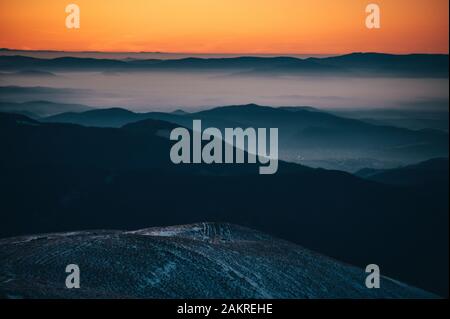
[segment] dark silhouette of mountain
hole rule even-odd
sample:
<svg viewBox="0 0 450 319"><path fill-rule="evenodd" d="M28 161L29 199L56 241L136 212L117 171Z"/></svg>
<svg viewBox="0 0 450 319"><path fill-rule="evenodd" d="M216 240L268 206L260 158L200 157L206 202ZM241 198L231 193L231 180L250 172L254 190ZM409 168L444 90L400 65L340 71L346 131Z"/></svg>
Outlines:
<svg viewBox="0 0 450 319"><path fill-rule="evenodd" d="M448 115L445 119L444 115L441 119L419 118L391 118L385 119L363 118L359 119L361 120L374 125L391 126L410 129L414 130L433 129L442 131L447 132L449 131L449 122Z"/></svg>
<svg viewBox="0 0 450 319"><path fill-rule="evenodd" d="M332 114L343 117L357 119L372 124L380 126L391 126L410 129L413 130L432 129L449 132L449 118L448 99L435 98L437 99L426 99L411 104L407 107L399 108L388 108L332 110Z"/></svg>
<svg viewBox="0 0 450 319"><path fill-rule="evenodd" d="M36 69L48 71L51 70L89 70L93 69L97 70L101 69L120 68L126 67L127 63L123 61L107 59L80 58L66 57L51 59L46 59L21 56L0 56L0 70L19 70Z"/></svg>
<svg viewBox="0 0 450 319"><path fill-rule="evenodd" d="M278 109L294 112L301 111L305 111L318 112L322 112L322 111L316 108L308 106L287 106L285 107L278 107Z"/></svg>
<svg viewBox="0 0 450 319"><path fill-rule="evenodd" d="M258 175L258 165L243 164L239 165L215 164L175 165L170 161L169 152L173 143L167 139L167 133L175 124L149 120L116 128L87 127L71 124L41 123L17 114L0 114L0 135L9 137L0 139L2 154L0 161L0 187L1 237L50 232L96 229L138 229L143 227L193 223L198 221L229 222L258 229L339 259L362 267L371 263L377 263L384 274L443 295L448 294L448 185L431 186L425 191L419 187L396 187L365 180L343 172L312 169L299 165L280 162L277 175Z"/></svg>
<svg viewBox="0 0 450 319"><path fill-rule="evenodd" d="M65 57L52 59L43 59L21 56L0 56L0 70L22 70L26 69L57 70L153 70L181 71L186 70L234 70L241 74L326 74L360 76L370 75L424 77L434 77L443 78L448 77L448 55L430 54L396 55L373 53L355 53L347 55L327 58L310 58L304 59L289 57L247 57L225 58L187 58L172 60L160 60L156 59L142 60L123 60L80 58Z"/></svg>
<svg viewBox="0 0 450 319"><path fill-rule="evenodd" d="M365 282L367 275L363 269L351 266L310 251L299 246L250 229L228 224L198 223L189 225L144 229L136 231L90 231L39 235L13 238L0 240L0 296L6 298L166 298L174 299L199 298L309 298L438 298L437 296L385 277L380 277L380 289L367 289ZM60 289L67 276L61 270L76 261L82 271L82 284L80 289ZM109 269L104 269L106 263Z"/></svg>
<svg viewBox="0 0 450 319"><path fill-rule="evenodd" d="M425 160L434 157L448 156L448 134L444 132L427 130L416 131L388 126L371 125L362 121L340 117L324 112L313 111L303 108L288 109L284 108L271 108L252 104L244 106L232 106L222 107L191 114L190 116L203 118L224 120L238 123L244 127L279 127L280 143L280 155L284 160L295 161L299 155L305 160L324 158L375 158L408 162Z"/></svg>
<svg viewBox="0 0 450 319"><path fill-rule="evenodd" d="M91 110L86 112L80 113L73 112L65 113L54 115L42 120L48 122L70 123L83 125L87 126L108 127L120 127L126 124L138 121L143 119L140 115L131 111L121 108L109 108L105 109L101 109Z"/></svg>
<svg viewBox="0 0 450 319"><path fill-rule="evenodd" d="M162 120L169 119L171 123L181 122L185 125L188 121L183 122L180 118L179 114L171 113L160 113L156 112L144 113L137 113L121 108L114 108L98 109L86 112L79 113L75 112L61 113L42 119L43 122L56 123L66 123L77 124L86 126L107 127L114 127L118 128L124 125L148 119Z"/></svg>
<svg viewBox="0 0 450 319"><path fill-rule="evenodd" d="M171 130L180 126L178 125L163 121L151 119L147 119L140 121L124 125L122 128L128 131L132 131L138 133L150 135L157 135L163 137L169 138Z"/></svg>
<svg viewBox="0 0 450 319"><path fill-rule="evenodd" d="M1 103L11 104L38 101L46 102L48 104L65 104L67 100L71 99L72 100L79 98L81 96L92 92L91 90L87 89L60 88L41 86L19 86L9 85L7 86L0 86ZM54 113L46 113L42 116L47 116L72 110L80 112L81 111L85 111L94 108L88 107L83 105L83 108L80 107L76 108L55 108ZM11 111L15 111L13 107Z"/></svg>
<svg viewBox="0 0 450 319"><path fill-rule="evenodd" d="M178 166L171 163L169 156L172 143L169 139L170 130L180 126L165 121L149 119L125 125L120 129L112 128L86 127L74 124L44 123L32 120L22 115L6 113L0 113L1 130L7 136L17 137L6 142L6 146L10 152L3 157L4 162L19 167L23 165L37 165L72 166L74 161L81 167L92 167L104 169L133 171L140 170L149 171L156 169L164 171L172 170L178 173L183 172L202 172L213 174L255 173L259 170L257 164L245 165L234 165L230 166L222 165L210 166L194 165ZM302 166L286 163L280 163L280 169L289 172L307 168ZM113 112L123 112L123 109L114 109ZM54 151L59 152L57 156L51 156Z"/></svg>
<svg viewBox="0 0 450 319"><path fill-rule="evenodd" d="M74 104L58 103L47 101L33 101L21 103L7 102L0 102L0 112L10 112L27 115L31 115L32 118L45 117L59 113L70 112L82 112L94 109L94 108L79 104Z"/></svg>
<svg viewBox="0 0 450 319"><path fill-rule="evenodd" d="M427 129L435 129L448 131L449 119L448 98L429 98L413 102L398 108L377 108L337 109L329 112L338 116L362 120L373 124L393 126L408 128L414 130Z"/></svg>
<svg viewBox="0 0 450 319"><path fill-rule="evenodd" d="M56 77L56 75L50 72L43 71L37 70L21 70L23 71L19 71L10 73L0 73L1 76L4 77Z"/></svg>
<svg viewBox="0 0 450 319"><path fill-rule="evenodd" d="M201 118L203 127L216 127L223 130L228 127L279 128L279 145L281 158L288 161L299 162L318 167L324 163L319 160L332 159L328 167L336 169L340 166L333 166L333 160L369 158L377 159L407 163L418 162L431 158L448 156L448 133L434 130L421 130L417 131L395 127L375 125L358 120L345 118L305 107L285 107L275 108L251 104L219 107L204 111L184 114L154 112L144 113L134 113L126 110L108 109L79 113L60 114L42 120L48 122L72 123L89 126L110 127L119 127L131 122L150 118L178 124L185 127L192 128L192 120ZM352 172L365 167L365 162L355 162Z"/></svg>
<svg viewBox="0 0 450 319"><path fill-rule="evenodd" d="M448 77L448 66L449 60L448 55L442 54L418 54L400 55L373 53L352 53L352 54L323 58L325 59L310 58L311 60L342 67L355 72L364 72L376 74L378 73L385 74L400 74L413 76L419 74L426 76Z"/></svg>
<svg viewBox="0 0 450 319"><path fill-rule="evenodd" d="M439 158L435 159L431 159L414 165L410 165L395 169L386 169L382 170L372 169L364 169L357 172L356 175L373 181L394 185L411 185L426 186L432 184L448 184L449 180L449 165L448 158Z"/></svg>
<svg viewBox="0 0 450 319"><path fill-rule="evenodd" d="M261 106L254 104L247 105L227 106L214 108L210 110L190 113L177 111L169 113L158 112L138 113L119 108L99 109L87 112L78 113L74 112L58 114L47 118L42 119L42 121L49 122L70 123L88 126L109 127L119 127L126 124L149 118L160 119L185 126L192 125L192 119L200 119L205 122L214 122L218 124L212 125L221 128L245 125L267 127L272 123L271 119L275 116L275 120L283 121L284 125L289 125L299 128L318 123L343 120L341 126L350 123L357 123L360 121L354 120L349 120L322 112L316 109L308 107L284 107L274 108ZM118 119L114 122L109 120L110 116ZM292 113L299 113L300 116L292 116ZM310 114L316 112L321 114Z"/></svg>
<svg viewBox="0 0 450 319"><path fill-rule="evenodd" d="M77 124L86 126L109 127L114 127L118 128L127 124L148 119L160 120L191 128L193 119L200 119L186 112L170 112L172 113L157 112L137 113L121 108L109 108L107 109L99 109L87 112L78 113L74 112L57 114L53 116L41 119L43 122L56 123L66 123ZM205 125L213 127L230 127L238 123L228 121L203 118Z"/></svg>
<svg viewBox="0 0 450 319"><path fill-rule="evenodd" d="M173 110L172 114L181 115L185 115L189 113L183 110L179 109L174 111Z"/></svg>
<svg viewBox="0 0 450 319"><path fill-rule="evenodd" d="M36 77L55 77L56 75L50 72L43 71L37 70L24 70L22 71L16 72L13 74L17 76Z"/></svg>
<svg viewBox="0 0 450 319"><path fill-rule="evenodd" d="M72 165L74 161L81 167L96 167L106 169L145 169L155 167L161 167L162 164L167 165L167 155L170 149L167 139L156 135L138 134L133 128L126 128L122 130L112 129L88 128L76 125L58 124L43 124L19 115L1 113L2 129L10 136L15 137L8 144L12 152L4 158L7 164L15 162L14 166L29 165L56 165L54 167ZM166 123L167 129L173 128L172 124ZM58 156L52 156L52 152L59 152ZM37 135L29 135L34 131ZM154 147L159 152L153 152ZM158 121L158 128L162 128Z"/></svg>

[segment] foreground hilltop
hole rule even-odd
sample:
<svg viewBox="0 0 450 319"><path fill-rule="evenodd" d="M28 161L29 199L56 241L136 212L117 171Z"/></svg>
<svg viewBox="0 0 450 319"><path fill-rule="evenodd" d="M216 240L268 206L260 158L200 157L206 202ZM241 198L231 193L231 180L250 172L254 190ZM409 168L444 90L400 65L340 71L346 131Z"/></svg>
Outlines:
<svg viewBox="0 0 450 319"><path fill-rule="evenodd" d="M145 229L131 232L115 231L90 231L18 237L0 240L0 296L8 298L433 298L433 295L385 277L381 279L381 289L369 289L365 287L366 274L362 269L347 265L305 249L299 246L250 229L228 224L208 223L197 223L192 225ZM66 264L79 264L81 276L81 289L64 289Z"/></svg>

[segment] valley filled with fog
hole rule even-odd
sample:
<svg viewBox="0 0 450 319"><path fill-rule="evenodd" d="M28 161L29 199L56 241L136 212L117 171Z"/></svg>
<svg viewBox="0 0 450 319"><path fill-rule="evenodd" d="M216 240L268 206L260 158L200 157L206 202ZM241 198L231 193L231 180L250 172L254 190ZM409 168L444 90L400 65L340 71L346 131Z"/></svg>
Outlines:
<svg viewBox="0 0 450 319"><path fill-rule="evenodd" d="M25 88L19 91L2 92L2 100L21 102L36 100L48 100L56 102L85 104L98 107L124 107L134 111L172 111L180 108L187 111L198 110L216 106L245 104L252 103L271 106L311 106L327 110L359 110L393 108L402 110L409 109L420 110L424 112L437 111L448 111L448 79L414 78L330 76L244 75L230 71L168 71L130 72L104 71L100 72L57 72L30 75L26 72L18 73L3 73L0 77L0 86L19 86ZM41 89L27 90L26 87L41 87Z"/></svg>

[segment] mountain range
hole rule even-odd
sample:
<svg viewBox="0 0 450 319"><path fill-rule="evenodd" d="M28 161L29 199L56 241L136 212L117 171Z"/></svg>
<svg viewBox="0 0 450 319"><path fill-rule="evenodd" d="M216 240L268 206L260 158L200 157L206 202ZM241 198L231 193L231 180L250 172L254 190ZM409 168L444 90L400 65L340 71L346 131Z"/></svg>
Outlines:
<svg viewBox="0 0 450 319"><path fill-rule="evenodd" d="M363 53L318 58L274 57L196 57L165 59L163 55L136 55L132 57L111 54L77 57L37 58L0 50L0 297L13 298L218 298L423 298L448 297L449 242L448 119L448 55L430 54L402 55ZM276 175L259 175L259 164L173 164L169 155L174 142L169 137L173 128L184 127L192 133L193 120L202 120L202 128L215 127L224 133L225 128L278 128L280 161ZM82 270L82 290L63 290L65 264L79 263ZM137 113L126 108L175 106L198 107L205 104L224 105L199 111L147 112ZM364 267L377 263L383 276L380 289L366 289ZM328 111L308 106L226 105L255 100L268 105L323 105ZM84 104L128 105L124 107L92 107Z"/></svg>
<svg viewBox="0 0 450 319"><path fill-rule="evenodd" d="M440 183L443 184L448 183L449 167L449 163L448 158L435 158L437 159L432 159L416 164L393 169L375 169L367 168L356 172L356 175L370 180L393 185L405 185L403 186L414 185L425 187L430 184L435 185Z"/></svg>
<svg viewBox="0 0 450 319"><path fill-rule="evenodd" d="M6 55L0 56L0 71L34 70L39 71L81 71L85 70L106 71L146 71L221 70L236 71L239 75L314 74L331 74L341 76L386 76L448 78L448 55L429 54L396 55L376 53L353 53L346 55L322 58L309 58L303 59L291 57L252 57L214 58L189 58L166 60L153 59L135 60L123 60L65 57L50 59L37 58L24 56L12 56Z"/></svg>
<svg viewBox="0 0 450 319"><path fill-rule="evenodd" d="M46 117L62 113L69 112L83 112L91 110L94 110L94 108L80 104L76 104L58 103L47 101L32 101L20 103L13 102L7 101L0 101L0 112L7 112L20 114L25 115L32 118L36 118Z"/></svg>
<svg viewBox="0 0 450 319"><path fill-rule="evenodd" d="M278 173L272 176L257 175L257 165L175 165L170 161L169 152L172 142L168 138L168 133L176 124L154 119L131 123L119 128L88 127L66 123L43 123L22 115L1 113L0 118L0 135L9 137L0 140L3 155L0 159L0 185L2 221L0 225L0 236L4 237L42 233L95 229L141 229L143 225L162 226L193 223L203 221L234 223L256 229L293 242L338 259L362 267L371 263L378 263L385 274L441 295L448 294L448 221L448 183L428 184L426 188L413 185L409 187L395 186L363 179L344 172L315 169L296 164L280 162Z"/></svg>
<svg viewBox="0 0 450 319"><path fill-rule="evenodd" d="M100 109L83 112L77 112L63 113L40 119L44 122L67 123L101 127L119 127L128 123L146 119L161 120L191 128L193 119L201 119L204 127L217 127L223 132L225 128L243 127L264 128L276 127L279 131L279 150L280 158L287 161L301 163L309 166L345 170L353 172L366 167L372 158L387 162L395 162L409 164L439 157L448 157L448 133L443 131L428 129L414 130L384 125L376 125L359 120L346 118L308 107L283 107L275 108L253 104L243 105L218 107L203 111L190 113L165 113L159 112L137 113L120 108ZM367 159L344 167L341 162L352 159L356 160Z"/></svg>

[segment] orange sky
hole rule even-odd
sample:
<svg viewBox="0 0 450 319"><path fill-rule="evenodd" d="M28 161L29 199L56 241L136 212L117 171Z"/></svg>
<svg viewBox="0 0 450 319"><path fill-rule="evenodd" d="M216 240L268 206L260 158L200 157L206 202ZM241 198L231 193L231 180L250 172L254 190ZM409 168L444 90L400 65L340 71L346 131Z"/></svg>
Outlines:
<svg viewBox="0 0 450 319"><path fill-rule="evenodd" d="M448 0L234 0L14 0L0 0L0 47L20 49L38 49L89 51L152 51L198 53L342 53L360 51L371 51L397 53L421 52L426 53L448 53L449 41ZM381 6L381 30L370 30L365 27L365 6L373 1ZM70 3L79 4L81 11L81 29L71 30L65 28L65 6Z"/></svg>

